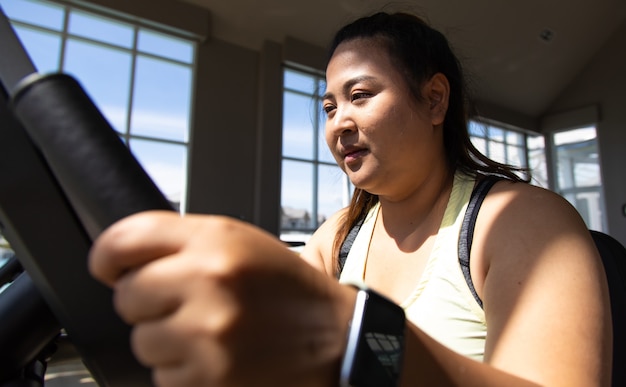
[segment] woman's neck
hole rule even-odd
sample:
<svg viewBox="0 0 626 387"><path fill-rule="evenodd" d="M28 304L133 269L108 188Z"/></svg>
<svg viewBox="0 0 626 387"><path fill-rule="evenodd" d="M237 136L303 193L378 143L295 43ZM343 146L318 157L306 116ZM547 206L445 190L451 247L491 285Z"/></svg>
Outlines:
<svg viewBox="0 0 626 387"><path fill-rule="evenodd" d="M453 172L433 175L425 180L410 193L400 200L395 200L383 196L379 197L381 208L377 222L391 238L395 239L399 246L406 245L405 248L418 247L429 236L437 232L446 209L452 188L454 176Z"/></svg>

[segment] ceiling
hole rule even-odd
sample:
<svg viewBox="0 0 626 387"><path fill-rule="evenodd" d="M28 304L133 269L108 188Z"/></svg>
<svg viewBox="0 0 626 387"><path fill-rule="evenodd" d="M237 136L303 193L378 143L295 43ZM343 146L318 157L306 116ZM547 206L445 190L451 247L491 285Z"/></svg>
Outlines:
<svg viewBox="0 0 626 387"><path fill-rule="evenodd" d="M256 49L260 48L264 40L283 42L287 35L325 48L336 29L357 17L381 10L414 12L424 17L436 28L446 34L464 65L475 97L479 101L532 118L540 117L570 82L574 80L601 47L626 21L626 1L622 0L413 0L398 2L382 0L181 0L207 8L212 13L212 35L221 40ZM543 32L552 36L548 42L539 37Z"/></svg>

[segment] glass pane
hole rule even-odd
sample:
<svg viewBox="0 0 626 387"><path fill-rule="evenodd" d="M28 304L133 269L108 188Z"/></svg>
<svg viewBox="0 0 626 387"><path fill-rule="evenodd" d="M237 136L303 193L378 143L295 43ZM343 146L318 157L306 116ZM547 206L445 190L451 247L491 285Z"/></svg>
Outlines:
<svg viewBox="0 0 626 387"><path fill-rule="evenodd" d="M598 163L588 162L576 162L574 165L574 175L575 183L574 183L576 187L592 187L601 185L600 171L600 167Z"/></svg>
<svg viewBox="0 0 626 387"><path fill-rule="evenodd" d="M346 206L348 190L347 183L347 177L339 167L335 166L319 165L318 170L318 227L327 219L337 211Z"/></svg>
<svg viewBox="0 0 626 387"><path fill-rule="evenodd" d="M583 218L588 228L595 230L602 231L603 229L604 217L602 209L602 199L599 188L594 190L576 193L575 198L574 205Z"/></svg>
<svg viewBox="0 0 626 387"><path fill-rule="evenodd" d="M134 90L133 111L131 119L131 133L135 135L142 135L178 141L187 141L189 124L189 109L191 102L192 71L190 67L167 62L138 55Z"/></svg>
<svg viewBox="0 0 626 387"><path fill-rule="evenodd" d="M489 150L488 153L489 158L497 162L503 163L507 162L505 154L505 148L504 144L490 141L488 143Z"/></svg>
<svg viewBox="0 0 626 387"><path fill-rule="evenodd" d="M60 34L50 33L23 27L15 26L15 30L25 48L38 71L42 73L54 72L58 71L59 65L59 58L61 46L61 38Z"/></svg>
<svg viewBox="0 0 626 387"><path fill-rule="evenodd" d="M554 144L558 146L560 145L567 144L580 143L580 142L592 140L596 138L596 131L594 127L589 127L587 128L583 128L571 130L555 133L553 136Z"/></svg>
<svg viewBox="0 0 626 387"><path fill-rule="evenodd" d="M284 87L290 89L297 91L303 92L311 95L315 95L315 85L316 81L315 77L309 74L304 73L295 71L290 69L285 69L284 74Z"/></svg>
<svg viewBox="0 0 626 387"><path fill-rule="evenodd" d="M330 150L326 141L325 134L326 115L321 108L318 111L318 156L318 160L333 163L337 163L333 156Z"/></svg>
<svg viewBox="0 0 626 387"><path fill-rule="evenodd" d="M471 136L482 137L486 137L486 127L483 125L476 122L477 121L470 120L469 123L469 132Z"/></svg>
<svg viewBox="0 0 626 387"><path fill-rule="evenodd" d="M75 11L71 11L69 19L69 33L99 41L121 46L127 48L132 48L133 44L133 27L127 24L115 21L87 13Z"/></svg>
<svg viewBox="0 0 626 387"><path fill-rule="evenodd" d="M70 39L67 46L65 67L65 71L74 75L82 85L115 129L121 132L125 132L128 112L129 90L131 62L131 55L123 51Z"/></svg>
<svg viewBox="0 0 626 387"><path fill-rule="evenodd" d="M601 183L597 145L594 128L581 130L575 130L564 132L554 134L554 139L557 158L558 190L564 190L581 187L601 186Z"/></svg>
<svg viewBox="0 0 626 387"><path fill-rule="evenodd" d="M549 189L547 173L547 168L545 152L545 141L543 135L538 135L536 136L527 136L528 158L528 167L530 168L531 176L531 183Z"/></svg>
<svg viewBox="0 0 626 387"><path fill-rule="evenodd" d="M281 201L281 229L294 229L303 230L315 228L313 224L313 163L283 160L282 164Z"/></svg>
<svg viewBox="0 0 626 387"><path fill-rule="evenodd" d="M506 131L506 141L508 144L522 146L524 142L524 135L520 133L513 131Z"/></svg>
<svg viewBox="0 0 626 387"><path fill-rule="evenodd" d="M541 149L545 149L545 139L543 135L532 135L534 136L529 135L527 138L527 148L530 150Z"/></svg>
<svg viewBox="0 0 626 387"><path fill-rule="evenodd" d="M508 164L520 167L526 167L525 155L522 148L515 146L507 146L507 162Z"/></svg>
<svg viewBox="0 0 626 387"><path fill-rule="evenodd" d="M187 150L184 145L171 144L137 139L131 139L129 145L132 152L160 189L171 202L179 209L181 201L184 197L186 184Z"/></svg>
<svg viewBox="0 0 626 387"><path fill-rule="evenodd" d="M323 97L326 91L326 81L323 79L319 79L318 88L318 96Z"/></svg>
<svg viewBox="0 0 626 387"><path fill-rule="evenodd" d="M477 150L484 155L487 155L486 140L482 138L473 137L469 137L472 143Z"/></svg>
<svg viewBox="0 0 626 387"><path fill-rule="evenodd" d="M191 64L193 62L194 48L194 44L189 41L142 29L140 29L138 37L138 50L147 53L157 55L179 61Z"/></svg>
<svg viewBox="0 0 626 387"><path fill-rule="evenodd" d="M282 146L283 152L283 156L288 156L311 160L314 155L313 151L314 145L314 134L311 111L312 99L289 92L284 92L283 122L283 142Z"/></svg>
<svg viewBox="0 0 626 387"><path fill-rule="evenodd" d="M491 126L489 127L488 136L491 141L505 142L504 141L504 132L502 129Z"/></svg>
<svg viewBox="0 0 626 387"><path fill-rule="evenodd" d="M45 2L26 0L0 0L0 4L5 14L11 19L59 31L62 30L64 22L64 11L62 6L57 5Z"/></svg>

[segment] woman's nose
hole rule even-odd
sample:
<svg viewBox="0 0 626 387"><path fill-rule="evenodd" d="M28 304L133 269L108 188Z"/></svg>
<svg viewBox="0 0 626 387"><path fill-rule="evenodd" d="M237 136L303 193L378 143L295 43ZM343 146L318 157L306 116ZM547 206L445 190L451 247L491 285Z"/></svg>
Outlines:
<svg viewBox="0 0 626 387"><path fill-rule="evenodd" d="M334 136L340 136L351 132L356 131L357 126L352 115L348 109L342 109L337 107L333 115L327 120L326 125L326 129L331 131Z"/></svg>

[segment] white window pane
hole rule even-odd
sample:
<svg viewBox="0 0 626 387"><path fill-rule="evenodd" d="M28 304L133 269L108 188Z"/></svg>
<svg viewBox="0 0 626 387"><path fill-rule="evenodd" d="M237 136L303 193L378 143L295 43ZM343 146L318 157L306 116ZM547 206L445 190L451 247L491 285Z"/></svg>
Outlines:
<svg viewBox="0 0 626 387"><path fill-rule="evenodd" d="M504 142L504 131L501 129L496 127L490 126L488 129L488 136L491 141L493 141Z"/></svg>
<svg viewBox="0 0 626 387"><path fill-rule="evenodd" d="M528 160L528 167L530 168L531 176L531 183L545 188L549 188L547 172L547 168L545 150L545 139L541 134L536 136L527 136Z"/></svg>
<svg viewBox="0 0 626 387"><path fill-rule="evenodd" d="M480 137L486 137L487 133L486 132L486 127L483 125L476 122L476 121L471 120L470 119L468 128L471 136Z"/></svg>
<svg viewBox="0 0 626 387"><path fill-rule="evenodd" d="M326 162L337 163L333 156L330 150L326 141L325 134L326 115L320 107L318 117L318 160Z"/></svg>
<svg viewBox="0 0 626 387"><path fill-rule="evenodd" d="M134 89L133 110L131 121L131 133L135 135L142 135L178 141L187 141L189 124L189 109L191 102L191 92L192 72L190 67L167 62L138 55Z"/></svg>
<svg viewBox="0 0 626 387"><path fill-rule="evenodd" d="M82 85L115 129L121 132L125 132L128 112L129 88L131 63L131 54L101 46L70 39L68 41L65 62L65 71L74 75Z"/></svg>
<svg viewBox="0 0 626 387"><path fill-rule="evenodd" d="M293 90L298 91L312 95L314 95L315 91L315 86L316 82L315 77L309 74L304 73L288 69L287 68L284 72L284 87Z"/></svg>
<svg viewBox="0 0 626 387"><path fill-rule="evenodd" d="M482 154L485 155L487 154L486 141L486 140L482 138L472 137L470 139L475 148Z"/></svg>
<svg viewBox="0 0 626 387"><path fill-rule="evenodd" d="M136 139L131 139L129 146L132 152L160 189L169 200L178 206L184 198L186 183L187 155L187 146Z"/></svg>
<svg viewBox="0 0 626 387"><path fill-rule="evenodd" d="M61 43L61 39L60 34L50 33L37 30L26 27L16 26L14 28L19 38L24 46L35 66L40 73L57 72L59 65L59 59Z"/></svg>
<svg viewBox="0 0 626 387"><path fill-rule="evenodd" d="M333 214L345 206L345 194L347 190L347 177L339 167L335 166L320 165L318 168L318 225L320 225Z"/></svg>
<svg viewBox="0 0 626 387"><path fill-rule="evenodd" d="M602 197L599 187L594 190L588 190L584 192L580 192L576 193L575 198L574 205L584 220L589 229L601 231L604 229L603 222L604 224L604 217L603 210Z"/></svg>
<svg viewBox="0 0 626 387"><path fill-rule="evenodd" d="M302 162L283 160L282 165L281 200L281 228L306 230L314 228L313 221L313 164Z"/></svg>
<svg viewBox="0 0 626 387"><path fill-rule="evenodd" d="M287 156L311 160L314 155L314 143L313 116L311 115L312 103L312 98L285 91L284 96L283 121L283 142L282 146L283 152L283 156Z"/></svg>
<svg viewBox="0 0 626 387"><path fill-rule="evenodd" d="M574 164L574 169L575 187L590 187L597 186L601 185L600 171L600 167L598 163L584 162L578 162Z"/></svg>
<svg viewBox="0 0 626 387"><path fill-rule="evenodd" d="M194 45L192 42L163 34L141 29L138 36L138 50L143 52L161 56L186 63L192 63L194 54Z"/></svg>
<svg viewBox="0 0 626 387"><path fill-rule="evenodd" d="M526 163L525 156L523 149L519 147L515 146L507 146L507 158L506 162L511 165L521 167L526 167Z"/></svg>
<svg viewBox="0 0 626 387"><path fill-rule="evenodd" d="M545 139L543 135L540 135L530 136L530 134L527 138L527 148L530 150L541 149L545 149Z"/></svg>
<svg viewBox="0 0 626 387"><path fill-rule="evenodd" d="M600 168L598 156L597 142L595 136L595 128L588 128L584 129L578 129L554 134L554 139L557 157L558 189L563 190L585 187L601 186Z"/></svg>
<svg viewBox="0 0 626 387"><path fill-rule="evenodd" d="M558 146L560 145L578 143L595 139L596 137L596 131L594 127L589 127L587 128L583 128L571 130L555 133L553 136L554 144Z"/></svg>
<svg viewBox="0 0 626 387"><path fill-rule="evenodd" d="M326 82L324 78L319 78L318 81L318 96L323 97L326 91ZM321 108L320 109L321 111Z"/></svg>
<svg viewBox="0 0 626 387"><path fill-rule="evenodd" d="M489 158L497 162L504 163L507 161L505 155L505 148L504 144L500 143L492 142L490 141L488 144L488 150L489 148L488 154Z"/></svg>
<svg viewBox="0 0 626 387"><path fill-rule="evenodd" d="M5 14L11 19L59 31L62 30L64 22L64 12L63 7L52 3L40 1L24 0L0 0L0 4Z"/></svg>
<svg viewBox="0 0 626 387"><path fill-rule="evenodd" d="M87 13L74 11L70 13L69 22L69 32L72 34L128 48L132 48L133 44L133 35L134 37L133 27L127 24L107 19Z"/></svg>
<svg viewBox="0 0 626 387"><path fill-rule="evenodd" d="M520 133L513 131L506 131L506 142L511 145L514 145L523 146L524 142L524 135Z"/></svg>

